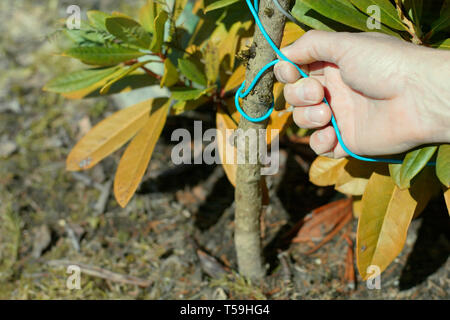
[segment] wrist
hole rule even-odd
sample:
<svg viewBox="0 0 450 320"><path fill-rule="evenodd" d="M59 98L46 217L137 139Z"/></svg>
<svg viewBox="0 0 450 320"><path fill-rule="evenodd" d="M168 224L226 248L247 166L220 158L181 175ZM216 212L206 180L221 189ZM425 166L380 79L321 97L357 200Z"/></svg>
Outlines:
<svg viewBox="0 0 450 320"><path fill-rule="evenodd" d="M450 143L450 51L446 51L437 49L421 48L420 60L416 66L411 66L417 70L412 73L413 77L417 77L415 83L412 87L415 105L419 116L418 135L419 143L423 144L428 143Z"/></svg>

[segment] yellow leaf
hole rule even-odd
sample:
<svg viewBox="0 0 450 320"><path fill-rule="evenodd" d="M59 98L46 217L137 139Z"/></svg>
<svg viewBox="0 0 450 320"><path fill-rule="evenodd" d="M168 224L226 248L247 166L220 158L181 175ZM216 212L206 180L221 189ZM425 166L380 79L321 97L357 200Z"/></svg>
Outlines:
<svg viewBox="0 0 450 320"><path fill-rule="evenodd" d="M362 210L359 220L357 234L357 253L356 251L358 269L364 281L371 275L367 273L368 268L372 266L377 266L381 273L401 251L405 242L408 228L412 219L418 202L413 197L408 189L402 190L398 187L388 175L382 175L374 172L371 177L368 183L362 199Z"/></svg>
<svg viewBox="0 0 450 320"><path fill-rule="evenodd" d="M192 11L192 13L197 14L197 13L201 8L203 11L204 7L204 1L202 0L198 0L196 1L195 1Z"/></svg>
<svg viewBox="0 0 450 320"><path fill-rule="evenodd" d="M444 197L446 204L449 215L450 215L450 188L447 188L446 192L445 190L444 193Z"/></svg>
<svg viewBox="0 0 450 320"><path fill-rule="evenodd" d="M219 62L229 54L230 59L228 65L231 69L234 65L235 59L235 55L237 48L239 40L238 33L241 28L243 23L239 21L231 26L230 31L226 35L222 41L220 41L219 54ZM227 33L225 28L224 32Z"/></svg>
<svg viewBox="0 0 450 320"><path fill-rule="evenodd" d="M344 167L348 161L346 158L338 159L333 159L326 157L318 156L313 162L310 168L309 174L309 178L311 182L319 186L325 186L334 185L342 172Z"/></svg>
<svg viewBox="0 0 450 320"><path fill-rule="evenodd" d="M75 146L70 153L66 161L66 169L70 171L76 171L88 169L92 167L106 157L118 149L130 139L143 127L149 116L149 112L152 104L152 100L148 100L116 112L111 116L103 120L87 133Z"/></svg>
<svg viewBox="0 0 450 320"><path fill-rule="evenodd" d="M217 139L217 143L219 154L223 168L230 183L235 187L236 185L237 159L237 151L230 138L232 133L229 131L227 135L227 130L236 130L237 126L231 117L221 109L219 109L216 115ZM267 205L269 202L269 192L266 181L264 176L261 177L262 205Z"/></svg>
<svg viewBox="0 0 450 320"><path fill-rule="evenodd" d="M178 82L179 75L177 69L170 60L171 59L167 58L164 61L164 73L160 83L161 88L165 86L167 87L171 87L172 86Z"/></svg>
<svg viewBox="0 0 450 320"><path fill-rule="evenodd" d="M295 41L302 36L305 32L304 30L294 23L292 22L287 22L284 31L283 38L281 43L281 47L287 46L288 45Z"/></svg>
<svg viewBox="0 0 450 320"><path fill-rule="evenodd" d="M225 87L223 88L224 92L228 92L228 91L232 90L241 85L241 84L245 79L245 67L241 64L233 73L229 78L226 83Z"/></svg>
<svg viewBox="0 0 450 320"><path fill-rule="evenodd" d="M146 170L156 144L158 140L166 121L169 104L167 99L154 100L152 108L152 112L141 130L131 142L125 151L119 163L114 182L114 193L117 201L121 207L125 207L134 194Z"/></svg>
<svg viewBox="0 0 450 320"><path fill-rule="evenodd" d="M217 80L218 74L219 76L220 62L220 58L218 61L217 56L218 52L217 51L217 47L210 42L208 42L205 47L203 52L205 63L205 70L207 81L207 86L211 86L215 84Z"/></svg>
<svg viewBox="0 0 450 320"><path fill-rule="evenodd" d="M232 130L237 129L237 126L233 120L221 109L219 109L216 115L217 139L217 143L219 154L221 161L223 167L228 179L234 187L236 182L237 160L237 152L235 147L230 140L231 132L227 133L227 129Z"/></svg>
<svg viewBox="0 0 450 320"><path fill-rule="evenodd" d="M61 93L62 96L68 99L75 100L83 99L85 97L95 90L101 87L101 86L96 85L95 87L91 88L86 88L81 90L68 93Z"/></svg>
<svg viewBox="0 0 450 320"><path fill-rule="evenodd" d="M345 194L356 195L361 195L363 194L369 179L371 175L374 171L381 173L386 173L386 166L382 164L372 164L366 163L353 159L349 159L338 178L336 182L335 189Z"/></svg>
<svg viewBox="0 0 450 320"><path fill-rule="evenodd" d="M158 12L157 9L158 4L155 1L151 0L147 0L144 6L140 9L139 14L139 21L144 29L148 32L153 33L154 31L154 21L156 17Z"/></svg>
<svg viewBox="0 0 450 320"><path fill-rule="evenodd" d="M354 196L352 197L353 201L353 204L352 202L353 208L353 215L355 218L359 218L361 214L362 210L362 197L360 196Z"/></svg>
<svg viewBox="0 0 450 320"><path fill-rule="evenodd" d="M269 147L275 138L280 137L285 131L289 125L292 121L291 113L287 112L274 110L269 118L268 125L266 129L266 142ZM237 124L240 120L240 113L236 110L234 102L234 97L226 100L227 110L231 116L230 121L231 117ZM273 132L274 134L272 135L272 130L277 130ZM227 115L228 119L230 117ZM277 84L274 86L277 87ZM277 92L277 90L274 91Z"/></svg>
<svg viewBox="0 0 450 320"><path fill-rule="evenodd" d="M240 115L238 111L236 110L235 106L234 97L231 97L226 100L227 113L230 117L231 115L231 119L234 120L235 125L237 126L240 120Z"/></svg>

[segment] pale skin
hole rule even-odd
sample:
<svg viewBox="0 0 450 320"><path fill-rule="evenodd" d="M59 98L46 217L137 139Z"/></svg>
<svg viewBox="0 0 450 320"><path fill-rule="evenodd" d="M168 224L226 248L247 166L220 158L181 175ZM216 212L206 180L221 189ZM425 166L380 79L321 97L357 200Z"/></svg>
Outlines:
<svg viewBox="0 0 450 320"><path fill-rule="evenodd" d="M424 144L450 142L450 52L418 46L396 38L378 33L335 33L320 31L309 31L290 46L283 48L282 52L309 74L309 78L302 79L295 67L285 61L280 62L275 65L274 71L278 81L285 83L284 94L286 101L295 108L293 115L295 123L300 127L317 129L312 135L310 141L311 148L318 154L336 158L343 157L347 155L338 142L333 128L330 122L333 111L344 142L351 151L360 155L383 155L400 153ZM322 102L324 94L330 103L332 110Z"/></svg>

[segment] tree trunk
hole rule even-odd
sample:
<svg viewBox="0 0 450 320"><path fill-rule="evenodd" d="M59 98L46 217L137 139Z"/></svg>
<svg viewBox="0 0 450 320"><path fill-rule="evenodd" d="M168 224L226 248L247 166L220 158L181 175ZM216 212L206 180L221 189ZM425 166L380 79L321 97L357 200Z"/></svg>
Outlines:
<svg viewBox="0 0 450 320"><path fill-rule="evenodd" d="M261 168L259 161L259 150L256 164L249 163L249 151L258 150L251 142L245 143L245 150L239 150L245 157L245 164L239 164L237 170L235 197L236 202L235 223L235 242L239 271L241 275L255 281L261 280L265 274L264 262L262 256L260 230L260 217L262 206L261 176L260 172ZM264 115L268 110L272 101L273 83L273 70L268 70L261 78L253 90L243 101L243 109L250 117L258 117ZM276 59L276 55L261 33L256 25L255 32L246 72L246 87L250 84L260 69L268 63ZM274 6L272 0L261 0L259 6L259 16L264 27L275 44L279 47L282 37L286 18ZM242 117L238 127L245 132L249 130L254 130L258 137L258 130L267 128L267 121L256 123L251 122ZM280 5L288 10L289 0L279 0Z"/></svg>

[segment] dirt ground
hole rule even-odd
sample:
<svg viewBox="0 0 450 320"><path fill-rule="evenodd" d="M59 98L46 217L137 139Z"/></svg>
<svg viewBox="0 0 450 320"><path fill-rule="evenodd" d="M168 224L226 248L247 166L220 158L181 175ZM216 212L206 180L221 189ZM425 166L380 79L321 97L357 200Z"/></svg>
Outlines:
<svg viewBox="0 0 450 320"><path fill-rule="evenodd" d="M5 299L449 299L450 295L450 223L443 201L435 200L421 217L413 222L403 251L381 276L381 290L369 290L358 275L353 286L345 282L344 277L348 244L342 236L347 235L354 241L357 219L353 220L328 243L313 254L306 254L307 244L291 244L292 236L289 232L301 218L319 206L343 197L332 189L316 187L309 183L306 168L314 157L306 147L282 141L280 173L268 179L270 202L264 213L264 250L269 275L263 285L252 285L237 275L233 237L234 191L220 166L195 165L189 166L174 166L170 160L172 130L181 127L191 128L198 113L189 113L181 117L170 117L154 153L149 169L137 194L125 209L121 209L112 196L111 184L121 153L117 152L88 172L74 173L65 171L65 158L78 139L93 125L117 109L113 98L99 98L80 101L68 101L56 95L42 92L43 83L57 74L77 66L65 58L52 56L56 46L50 41L56 19L65 17L65 1L0 1L0 28L2 35L0 47L0 217L0 298ZM81 290L68 290L66 269L68 264L82 264ZM83 9L101 8L110 12L113 7L131 11L119 1L77 1ZM206 126L214 127L214 109L199 110Z"/></svg>

